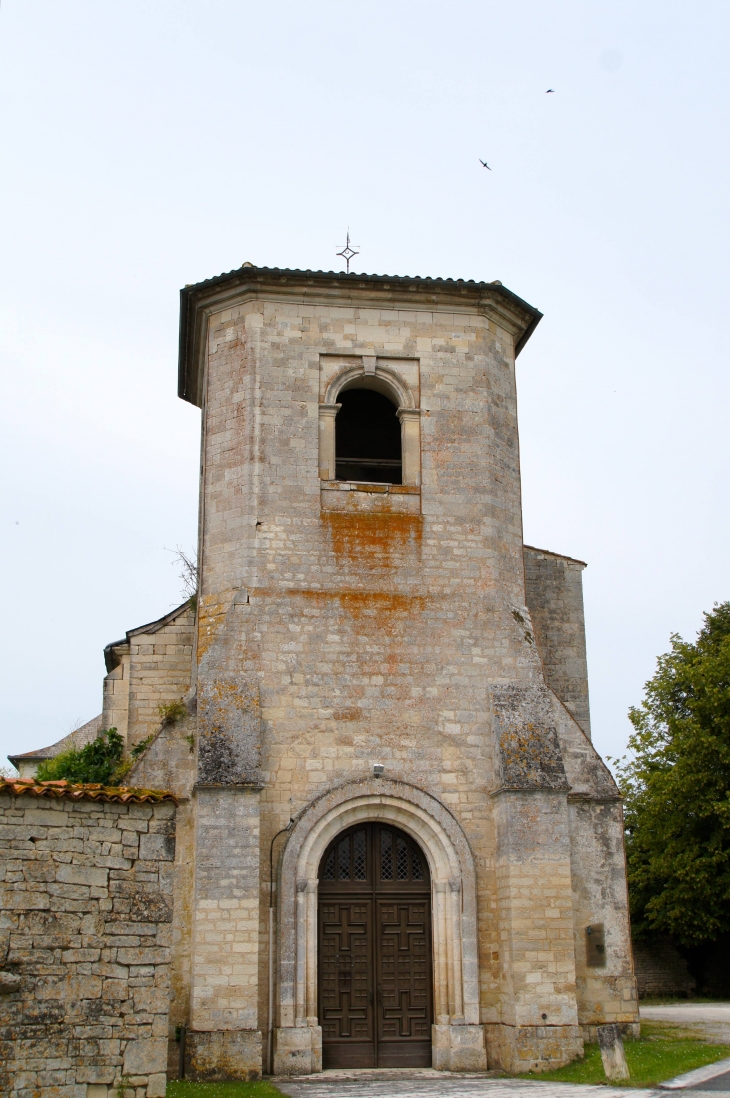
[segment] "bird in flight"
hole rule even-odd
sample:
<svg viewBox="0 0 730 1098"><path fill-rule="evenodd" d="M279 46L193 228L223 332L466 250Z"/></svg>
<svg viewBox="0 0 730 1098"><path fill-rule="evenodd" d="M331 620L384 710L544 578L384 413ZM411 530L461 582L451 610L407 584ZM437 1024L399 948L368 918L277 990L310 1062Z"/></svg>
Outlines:
<svg viewBox="0 0 730 1098"><path fill-rule="evenodd" d="M479 158L479 162L486 168L489 170L492 170L488 164L484 161Z"/></svg>
<svg viewBox="0 0 730 1098"><path fill-rule="evenodd" d="M549 94L554 93L554 89L550 88L551 89L547 89L546 94Z"/></svg>

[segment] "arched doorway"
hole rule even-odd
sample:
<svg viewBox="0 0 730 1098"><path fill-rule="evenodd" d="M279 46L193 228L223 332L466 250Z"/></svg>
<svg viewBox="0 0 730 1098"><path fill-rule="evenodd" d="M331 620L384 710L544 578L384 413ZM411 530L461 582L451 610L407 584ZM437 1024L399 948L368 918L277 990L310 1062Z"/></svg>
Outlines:
<svg viewBox="0 0 730 1098"><path fill-rule="evenodd" d="M318 1016L322 1031L323 1067L418 1067L431 1065L432 985L431 892L428 863L418 844L402 830L384 823L362 823L339 834L326 849L319 866L318 939Z"/></svg>

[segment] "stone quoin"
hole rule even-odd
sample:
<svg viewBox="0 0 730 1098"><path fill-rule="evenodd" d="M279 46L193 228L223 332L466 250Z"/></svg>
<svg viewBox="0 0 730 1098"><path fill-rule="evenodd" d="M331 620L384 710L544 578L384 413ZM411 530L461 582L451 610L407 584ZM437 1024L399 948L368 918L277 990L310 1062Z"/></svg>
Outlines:
<svg viewBox="0 0 730 1098"><path fill-rule="evenodd" d="M130 785L169 790L178 798L168 1074L211 1080L313 1072L327 1066L426 1065L448 1070L546 1070L574 1059L601 1024L637 1032L638 1011L630 945L621 802L613 778L591 744L580 560L523 545L515 361L542 315L499 283L281 270L246 266L181 292L179 395L202 410L198 597L107 648L104 727L119 726L129 747L156 733L126 779ZM182 698L186 709L160 725L157 706Z"/></svg>

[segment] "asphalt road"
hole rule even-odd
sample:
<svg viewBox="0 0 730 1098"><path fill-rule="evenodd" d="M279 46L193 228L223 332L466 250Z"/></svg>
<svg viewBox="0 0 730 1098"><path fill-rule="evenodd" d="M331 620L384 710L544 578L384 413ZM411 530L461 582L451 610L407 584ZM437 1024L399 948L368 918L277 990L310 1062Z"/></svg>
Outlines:
<svg viewBox="0 0 730 1098"><path fill-rule="evenodd" d="M705 1082L697 1085L686 1088L686 1090L694 1092L697 1091L726 1091L730 1092L730 1071Z"/></svg>

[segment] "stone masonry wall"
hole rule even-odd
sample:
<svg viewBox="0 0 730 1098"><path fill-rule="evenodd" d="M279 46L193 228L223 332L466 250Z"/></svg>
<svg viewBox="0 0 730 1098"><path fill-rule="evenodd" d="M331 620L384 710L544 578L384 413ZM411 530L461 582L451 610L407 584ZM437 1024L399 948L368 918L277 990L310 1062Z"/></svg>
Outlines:
<svg viewBox="0 0 730 1098"><path fill-rule="evenodd" d="M131 746L158 730L160 722L159 706L182 698L189 691L194 634L195 615L191 606L187 605L175 618L156 630L147 632L132 631L129 636L130 650L130 690L128 742Z"/></svg>
<svg viewBox="0 0 730 1098"><path fill-rule="evenodd" d="M590 720L582 580L583 563L574 559L524 546L525 595L543 664L546 683L550 686L586 734L590 737Z"/></svg>
<svg viewBox="0 0 730 1098"><path fill-rule="evenodd" d="M687 997L696 991L697 983L690 972L686 960L681 955L672 941L667 938L659 938L646 942L642 941L633 943L633 952L639 998L670 996Z"/></svg>
<svg viewBox="0 0 730 1098"><path fill-rule="evenodd" d="M180 699L188 693L190 687L195 617L194 609L188 602L173 614L157 622L129 631L126 640L113 647L113 660L118 661L105 677L104 692L103 727L117 727L130 747L157 731L160 726L159 706Z"/></svg>
<svg viewBox="0 0 730 1098"><path fill-rule="evenodd" d="M188 1026L190 1015L191 945L192 913L194 904L195 819L192 792L196 774L195 749L196 718L194 712L179 720L165 723L149 746L141 755L127 777L131 785L147 788L162 788L172 791L179 801L176 818L175 876L172 931L171 992L168 1038L168 1078L176 1078L179 1073L179 1044L176 1038L177 1027Z"/></svg>
<svg viewBox="0 0 730 1098"><path fill-rule="evenodd" d="M168 1038L168 1077L177 1077L179 1069L179 1046L175 1039L176 1026L187 1026L185 1074L190 1079L256 1078L262 1073L262 1043L258 1022L259 886L259 791L253 783L212 786L202 783L195 789L196 771L195 742L200 733L193 703L186 717L164 725L127 776L135 785L171 788L181 802L178 809L172 936L171 997ZM224 715L230 704L229 695L224 695ZM198 697L197 718L205 711Z"/></svg>
<svg viewBox="0 0 730 1098"><path fill-rule="evenodd" d="M38 796L39 787L16 796L6 784L0 788L0 967L21 980L17 991L0 997L0 1094L16 1098L113 1098L120 1083L127 1084L126 1098L163 1098L166 1085L170 951L176 803L170 798L147 803L106 803L78 794L79 798Z"/></svg>
<svg viewBox="0 0 730 1098"><path fill-rule="evenodd" d="M186 1075L193 1079L258 1078L262 1072L262 1041L258 1018L259 910L259 792L252 788L198 788L196 796L196 875L190 1021L186 1047Z"/></svg>

